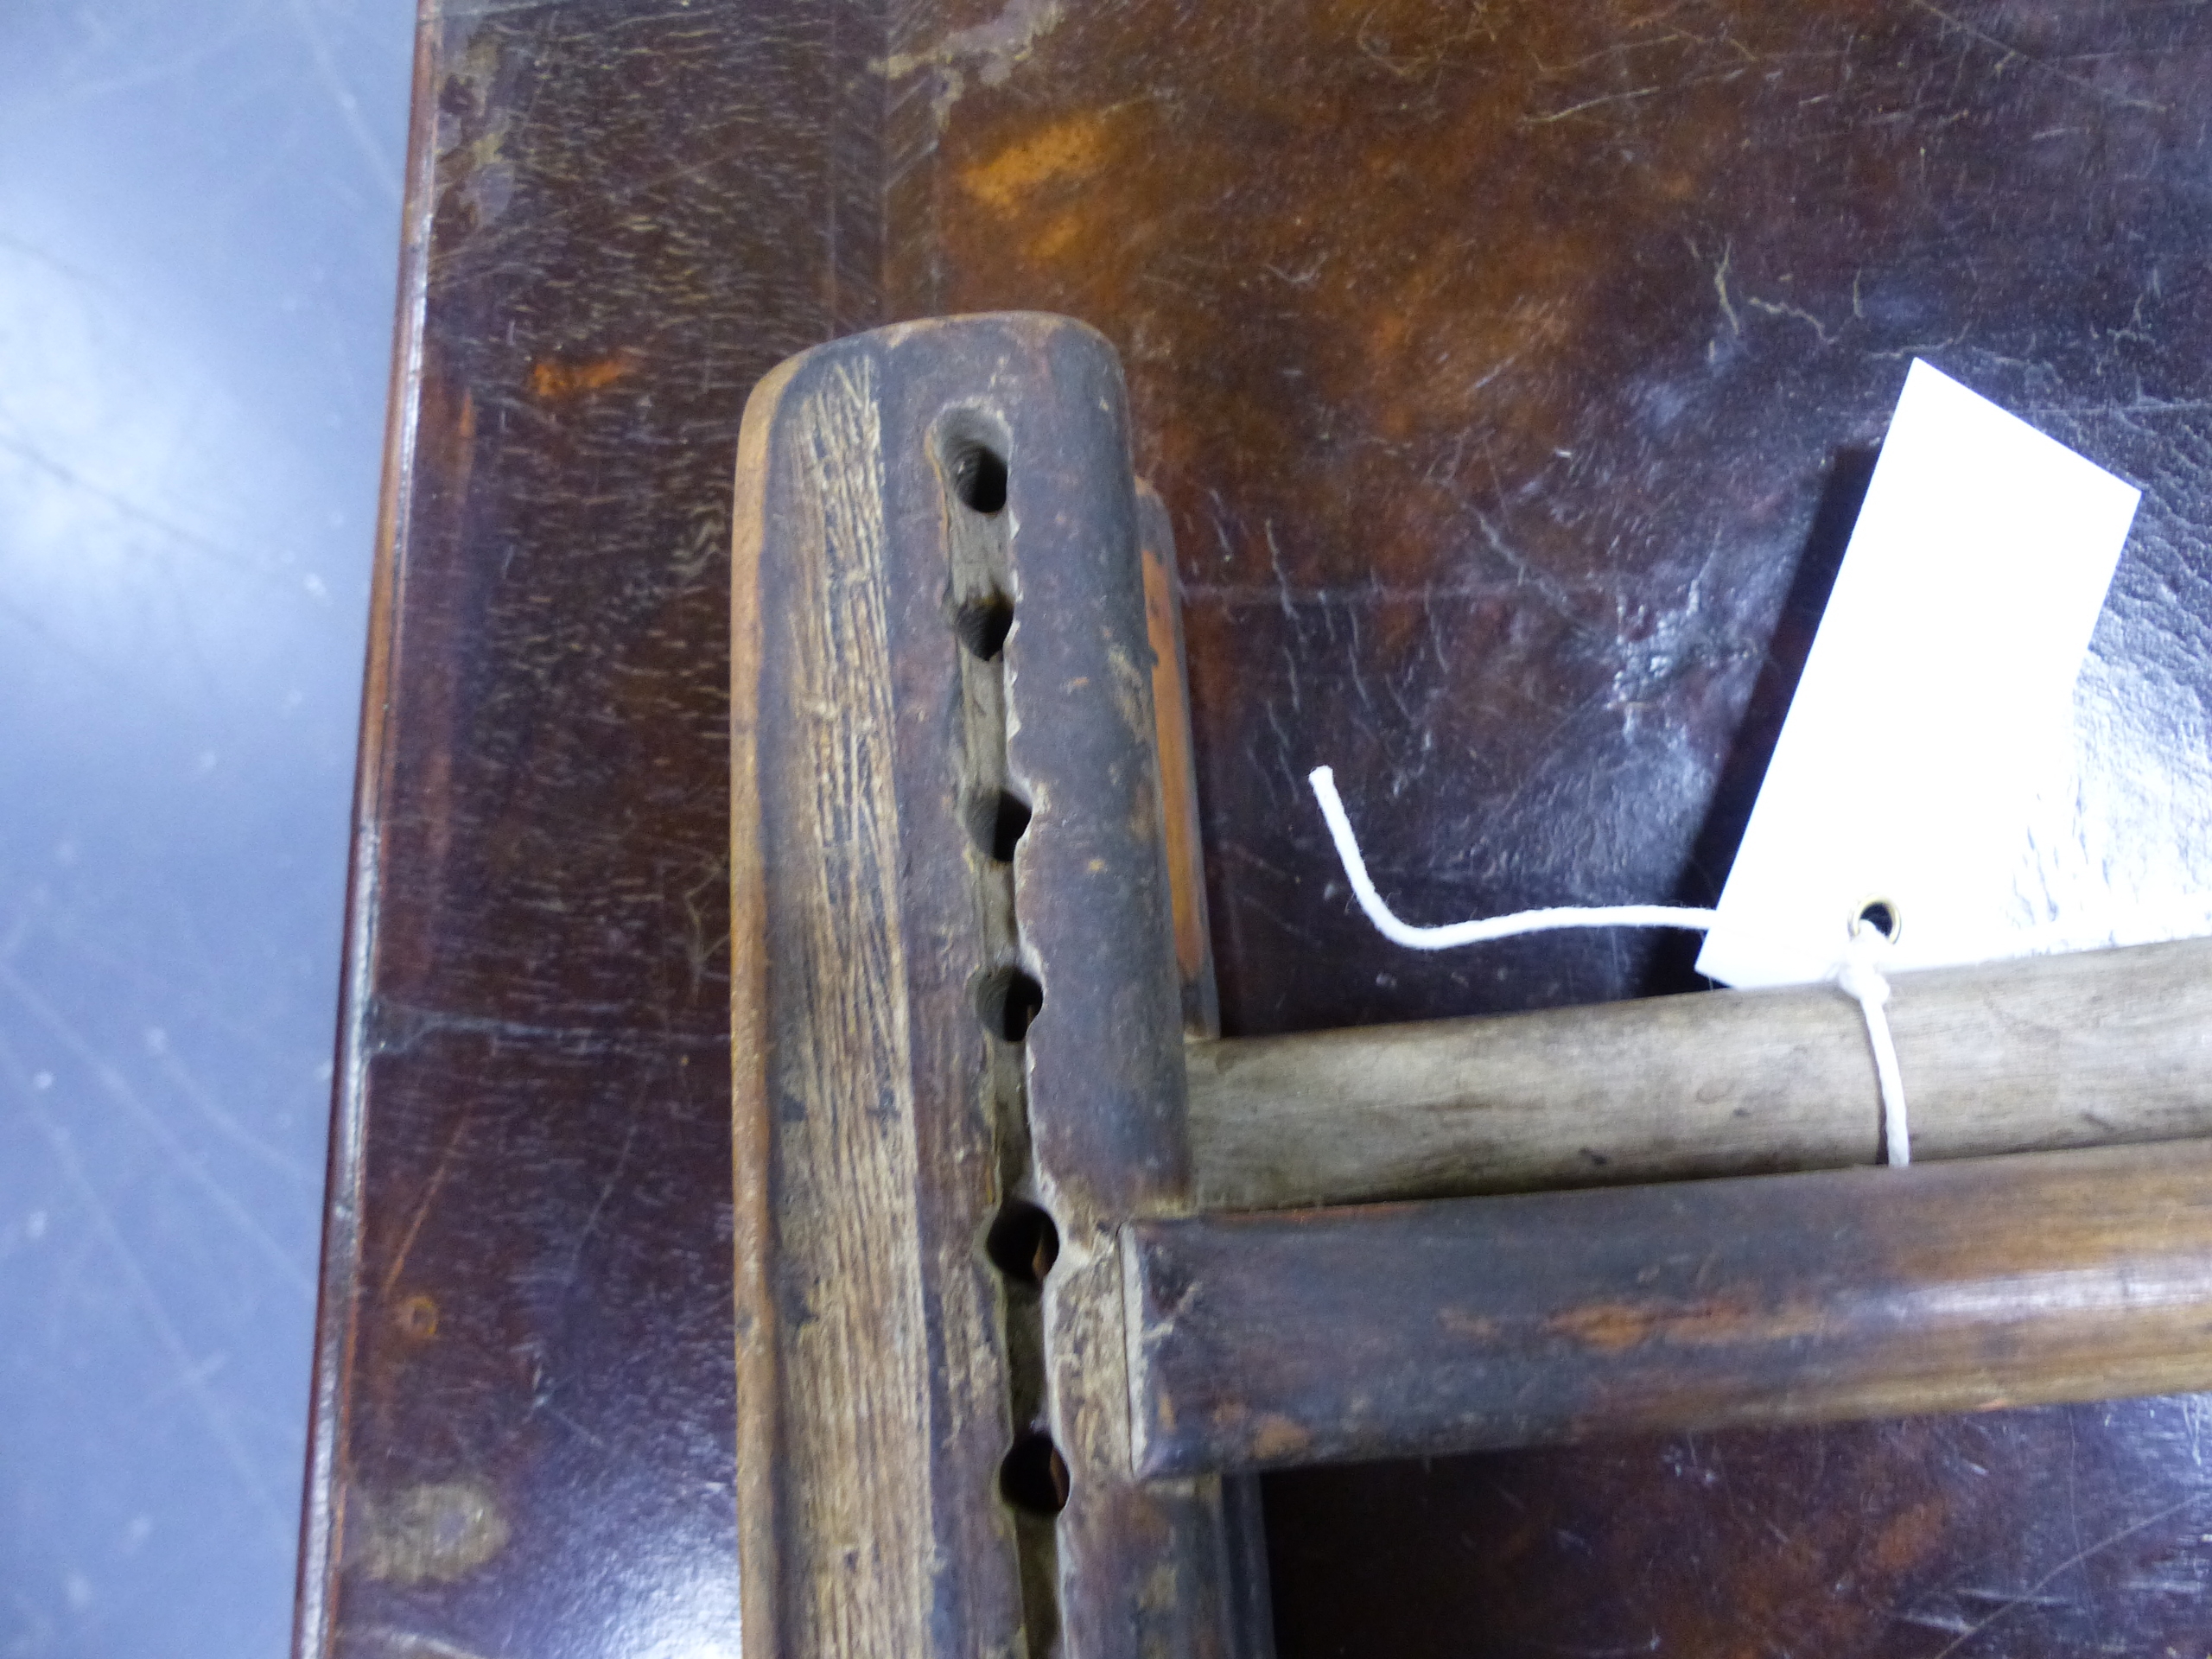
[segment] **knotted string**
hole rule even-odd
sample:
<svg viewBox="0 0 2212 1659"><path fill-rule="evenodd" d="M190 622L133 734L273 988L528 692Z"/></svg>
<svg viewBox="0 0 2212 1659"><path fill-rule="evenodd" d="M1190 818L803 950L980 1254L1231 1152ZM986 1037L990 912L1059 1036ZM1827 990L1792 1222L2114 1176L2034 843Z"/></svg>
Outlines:
<svg viewBox="0 0 2212 1659"><path fill-rule="evenodd" d="M1669 927L1702 931L1713 927L1718 914L1711 909L1647 905L1547 907L1440 926L1407 925L1392 912L1374 887L1329 767L1317 767L1308 777L1351 887L1363 913L1383 937L1408 949L1440 950L1541 931L1608 926ZM1910 1132L1901 1071L1885 1008L1891 988L1878 963L1887 939L1879 929L1863 918L1853 919L1844 957L1834 972L1834 982L1859 1003L1869 1038L1882 1102L1885 1159L1892 1165L1910 1164Z"/></svg>

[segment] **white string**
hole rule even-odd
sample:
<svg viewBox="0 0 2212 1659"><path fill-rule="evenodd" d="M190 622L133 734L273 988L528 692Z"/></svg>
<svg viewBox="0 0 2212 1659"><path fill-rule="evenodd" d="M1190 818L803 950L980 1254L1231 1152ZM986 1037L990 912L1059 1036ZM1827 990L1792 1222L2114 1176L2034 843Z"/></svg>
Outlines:
<svg viewBox="0 0 2212 1659"><path fill-rule="evenodd" d="M1910 1163L1909 1122L1900 1065L1885 1009L1891 988L1878 967L1878 958L1889 941L1881 930L1862 917L1853 920L1845 957L1835 976L1836 983L1859 1004L1872 1052L1882 1100L1885 1161L1901 1166Z"/></svg>
<svg viewBox="0 0 2212 1659"><path fill-rule="evenodd" d="M1395 943L1413 950L1440 950L1535 931L1572 927L1637 926L1676 927L1701 931L1712 925L1716 915L1712 910L1645 905L1598 907L1551 907L1440 926L1415 926L1400 920L1380 897L1370 879L1328 766L1320 766L1308 775L1347 876L1362 910L1378 931Z"/></svg>
<svg viewBox="0 0 2212 1659"><path fill-rule="evenodd" d="M1440 950L1537 931L1574 927L1634 926L1709 930L1718 918L1712 909L1648 905L1549 907L1437 926L1408 925L1392 912L1373 885L1329 766L1314 768L1308 778L1357 901L1372 925L1390 941L1412 950ZM1854 918L1847 952L1834 976L1835 983L1859 1002L1872 1047L1883 1106L1884 1151L1887 1163L1910 1164L1909 1125L1900 1066L1884 1007L1891 989L1877 963L1886 938L1869 922Z"/></svg>

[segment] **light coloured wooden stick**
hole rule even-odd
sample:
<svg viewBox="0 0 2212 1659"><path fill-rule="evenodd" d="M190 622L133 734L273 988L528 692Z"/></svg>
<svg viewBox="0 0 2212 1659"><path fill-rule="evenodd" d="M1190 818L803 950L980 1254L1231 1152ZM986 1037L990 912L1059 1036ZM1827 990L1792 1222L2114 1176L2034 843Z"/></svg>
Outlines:
<svg viewBox="0 0 2212 1659"><path fill-rule="evenodd" d="M1192 1042L1188 1050L1190 1128L1198 1204L1205 1210L1249 1210L1835 1167L1878 1160L1881 1107L1865 1027L1855 1003L1831 986L1750 992L1720 991L1523 1015L1275 1038ZM1916 1160L2212 1135L2212 940L2195 940L1897 976L1889 1011L1910 1106Z"/></svg>

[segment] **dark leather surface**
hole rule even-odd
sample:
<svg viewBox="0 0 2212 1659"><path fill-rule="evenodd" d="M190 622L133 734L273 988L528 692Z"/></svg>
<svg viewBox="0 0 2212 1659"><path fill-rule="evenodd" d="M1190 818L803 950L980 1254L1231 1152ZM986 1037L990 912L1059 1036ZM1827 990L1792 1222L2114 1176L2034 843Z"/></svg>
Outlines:
<svg viewBox="0 0 2212 1659"><path fill-rule="evenodd" d="M1426 959L1393 950L1349 910L1302 774L1333 764L1386 893L1418 921L1535 904L1711 897L1909 359L1916 353L2146 487L2085 689L2140 880L2190 880L2208 810L2212 292L2205 263L2212 17L2187 7L1928 3L1277 7L1011 4L881 16L818 1L568 3L443 8L432 23L418 136L429 244L372 707L343 1163L325 1357L342 1529L311 1510L308 1622L347 1653L712 1652L733 1644L723 842L727 474L750 380L794 347L888 317L1018 305L1074 312L1123 351L1144 467L1169 504L1180 550L1224 1024L1241 1034L1584 1001L1686 984L1688 950L1650 936L1565 937ZM1872 1654L2144 1652L2212 1627L2196 1400L1649 1444L1275 1478L1269 1498L1285 1652Z"/></svg>
<svg viewBox="0 0 2212 1659"><path fill-rule="evenodd" d="M2158 759L2202 805L2208 632L2205 366L2212 331L2199 166L2211 36L2196 13L2120 6L1735 5L1506 4L1465 9L1408 3L1314 11L1145 5L1071 11L992 87L974 63L932 151L934 214L907 239L938 251L909 309L1039 304L1090 316L1124 347L1145 467L1176 518L1225 1021L1232 1034L1567 1003L1685 985L1683 944L1652 934L1545 938L1423 960L1390 949L1334 893L1304 773L1332 764L1381 886L1409 918L1441 922L1534 904L1709 899L1717 890L1890 410L1916 353L2147 489L2089 685L2111 744ZM2138 856L2183 860L2181 814Z"/></svg>
<svg viewBox="0 0 2212 1659"><path fill-rule="evenodd" d="M1895 1656L1897 1659L2044 1659L2093 1654L2196 1655L2212 1628L2212 1498L2203 1471L2206 1400L2190 1396L1796 1431L1647 1440L1576 1451L1502 1454L1432 1465L1308 1471L1272 1478L1268 1497L1281 1653L1284 1655Z"/></svg>

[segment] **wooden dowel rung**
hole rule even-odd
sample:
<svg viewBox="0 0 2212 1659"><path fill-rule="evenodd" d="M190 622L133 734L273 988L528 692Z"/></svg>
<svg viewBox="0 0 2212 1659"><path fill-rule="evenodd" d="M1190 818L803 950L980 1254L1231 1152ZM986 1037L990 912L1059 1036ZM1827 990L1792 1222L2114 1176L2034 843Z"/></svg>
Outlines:
<svg viewBox="0 0 2212 1659"><path fill-rule="evenodd" d="M1912 1414L2202 1389L2212 1384L2212 1143L2191 1142L1920 1166L1499 1198L1134 1223L1122 1233L1137 1466L1150 1478L1499 1447L1617 1433Z"/></svg>
<svg viewBox="0 0 2212 1659"><path fill-rule="evenodd" d="M1879 1155L1880 1100L1858 1006L1832 986L1704 993L1525 1015L1192 1045L1187 1052L1195 1192L1204 1210L1242 1210L1821 1168L1873 1163ZM2195 940L1897 976L1890 1013L1911 1110L1916 1161L2212 1135L2212 940Z"/></svg>

